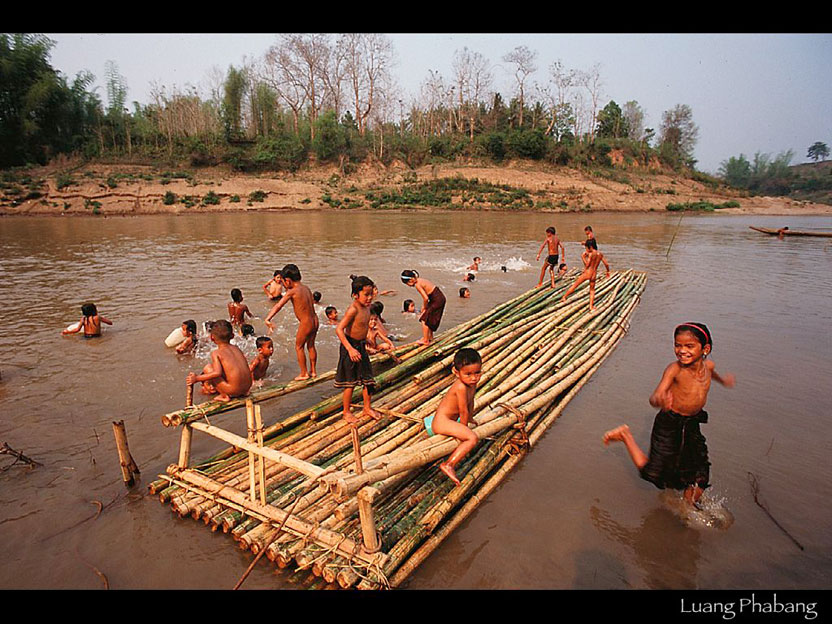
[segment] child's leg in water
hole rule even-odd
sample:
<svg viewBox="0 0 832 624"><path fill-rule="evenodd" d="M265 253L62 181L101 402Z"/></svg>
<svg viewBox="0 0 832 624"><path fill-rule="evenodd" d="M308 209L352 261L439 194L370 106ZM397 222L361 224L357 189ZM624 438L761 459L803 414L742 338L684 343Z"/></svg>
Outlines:
<svg viewBox="0 0 832 624"><path fill-rule="evenodd" d="M612 441L619 441L624 443L632 460L636 467L640 470L648 463L648 457L637 444L630 431L628 426L625 424L608 431L604 434L603 439L604 444L607 445Z"/></svg>

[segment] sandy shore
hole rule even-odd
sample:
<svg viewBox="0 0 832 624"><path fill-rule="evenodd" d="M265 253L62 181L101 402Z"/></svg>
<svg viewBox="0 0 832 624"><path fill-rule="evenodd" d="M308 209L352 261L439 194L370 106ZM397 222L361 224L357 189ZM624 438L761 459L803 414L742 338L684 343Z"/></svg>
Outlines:
<svg viewBox="0 0 832 624"><path fill-rule="evenodd" d="M715 190L694 180L632 168L617 170L602 177L575 169L547 167L522 163L509 163L503 167L460 164L430 165L414 170L399 162L388 167L363 165L348 176L341 176L336 166L319 166L292 173L246 175L219 168L194 169L173 171L145 165L89 165L62 170L43 168L31 172L32 177L42 181L36 197L12 203L7 196L0 206L0 215L123 215L238 211L335 210L324 198L345 201L353 210L370 209L365 193L400 187L404 184L451 177L475 178L481 181L524 189L530 193L536 205L529 210L554 212L575 211L665 211L668 204L704 201L719 204L731 200L739 201L740 207L719 210L729 214L801 215L832 215L832 206L777 197L749 197L737 192ZM61 171L73 181L58 188L58 181ZM500 210L482 203L472 209Z"/></svg>

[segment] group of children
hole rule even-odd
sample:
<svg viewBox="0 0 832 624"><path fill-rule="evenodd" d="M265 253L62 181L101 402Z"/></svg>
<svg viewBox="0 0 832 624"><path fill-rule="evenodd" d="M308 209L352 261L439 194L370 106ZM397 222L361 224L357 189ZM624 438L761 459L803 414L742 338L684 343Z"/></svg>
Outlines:
<svg viewBox="0 0 832 624"><path fill-rule="evenodd" d="M675 361L668 365L648 402L659 409L652 428L649 453L643 453L626 424L605 432L603 443L623 442L641 477L660 488L683 489L685 501L695 507L709 484L709 463L706 441L698 426L708 420L704 409L712 379L729 388L736 384L733 374L720 375L708 358L713 348L712 334L704 324L691 322L678 325L674 332ZM340 319L333 305L324 309L327 322L334 325L340 345L334 386L343 390L343 419L354 426L360 419L351 411L354 388L362 386L362 416L379 420L380 414L372 408L372 391L375 384L370 355L395 349L383 326L383 303L374 301L380 291L369 277L351 275L351 303ZM254 331L244 320L253 317L239 289L234 288L228 306L229 320L217 320L210 325L210 340L217 346L201 374L188 373L187 384L202 383L202 392L222 401L247 395L254 381L264 377L275 346L267 335L256 339L257 354L249 364L243 352L231 342L236 327L244 334ZM473 428L474 395L482 374L482 358L476 350L464 347L455 354L451 371L456 379L433 414L423 421L427 435L447 435L458 440L458 446L438 468L459 486L456 467L477 444L479 437ZM316 305L322 297L303 284L299 267L289 263L262 287L274 304L264 320L271 334L275 328L272 319L290 301L298 321L295 348L300 372L295 381L316 377L317 352L315 344L319 323ZM440 288L413 269L401 273L402 283L417 290L424 302L418 318L423 328L419 345L430 345L440 324L447 300ZM599 264L604 263L609 278L610 265L599 250L591 227L587 225L582 259L584 269L560 300L564 301L583 281L590 281L590 310L594 310L595 281ZM538 287L542 285L547 269L551 274L551 285L566 272L565 250L553 227L549 227L536 259L548 247L548 255L542 267ZM102 323L113 325L111 321L98 313L94 303L83 304L81 321L63 330L63 335L84 331L84 336L100 336ZM192 319L182 323L183 342L177 346L176 353L187 353L195 348L197 341L196 323ZM403 313L416 313L415 301L408 299L403 302ZM482 260L477 256L468 270L477 271ZM467 274L464 281L473 281L473 273Z"/></svg>

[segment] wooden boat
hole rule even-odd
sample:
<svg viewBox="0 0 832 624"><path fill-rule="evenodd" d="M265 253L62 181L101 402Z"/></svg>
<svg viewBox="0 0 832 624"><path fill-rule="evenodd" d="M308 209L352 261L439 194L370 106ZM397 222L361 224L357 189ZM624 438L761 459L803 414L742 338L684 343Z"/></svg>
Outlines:
<svg viewBox="0 0 832 624"><path fill-rule="evenodd" d="M373 407L382 417L379 421L364 415L354 427L342 419L340 392L292 415L282 413L274 398L317 382L293 382L252 393L247 400L202 403L162 416L163 425L181 431L179 458L148 489L177 514L201 520L212 529L230 533L240 547L255 554L249 572L263 554L279 568L293 567L296 571L288 580L308 588L329 587L376 589L397 587L452 533L521 461L623 338L648 278L643 272L616 271L598 280L595 313L588 310L587 284L581 285L566 303L559 300L572 280L565 279L555 288L535 288L441 334L429 346L404 345L396 350L396 364L384 370L381 360L375 372ZM458 487L438 469L437 463L452 452L458 442L441 435L428 436L422 419L431 414L454 379L449 367L460 347L476 348L484 362L473 409L479 445L457 466ZM196 434L213 436L231 445L211 458L191 462L191 438ZM248 438L219 427L219 421L244 407Z"/></svg>
<svg viewBox="0 0 832 624"><path fill-rule="evenodd" d="M804 236L827 237L832 237L832 232L809 231L805 231L786 229L780 229L764 228L753 226L748 226L753 230L763 233L776 236L781 234L785 235Z"/></svg>

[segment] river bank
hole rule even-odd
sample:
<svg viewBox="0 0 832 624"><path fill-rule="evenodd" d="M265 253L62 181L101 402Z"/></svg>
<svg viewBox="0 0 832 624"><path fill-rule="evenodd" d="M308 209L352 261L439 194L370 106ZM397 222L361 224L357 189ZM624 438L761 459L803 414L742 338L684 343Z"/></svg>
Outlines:
<svg viewBox="0 0 832 624"><path fill-rule="evenodd" d="M80 164L62 163L17 174L16 184L6 177L0 197L0 215L35 215L40 216L182 214L219 212L353 210L437 210L437 203L421 202L418 195L411 200L401 190L429 187L431 182L466 180L466 189L451 191L441 209L484 211L527 211L556 214L582 212L665 212L668 205L705 202L719 206L719 212L727 214L790 215L832 215L832 205L775 197L751 196L662 171L637 168L596 169L591 171L518 162L497 166L454 164L428 165L413 170L399 161L390 165L362 164L346 175L335 165L316 165L294 172L272 172L260 174L241 174L225 168L167 169L145 164Z"/></svg>

